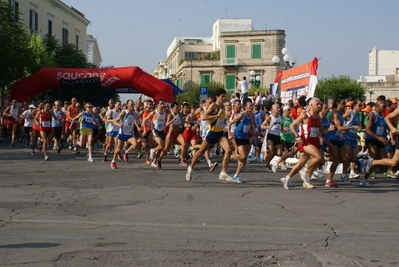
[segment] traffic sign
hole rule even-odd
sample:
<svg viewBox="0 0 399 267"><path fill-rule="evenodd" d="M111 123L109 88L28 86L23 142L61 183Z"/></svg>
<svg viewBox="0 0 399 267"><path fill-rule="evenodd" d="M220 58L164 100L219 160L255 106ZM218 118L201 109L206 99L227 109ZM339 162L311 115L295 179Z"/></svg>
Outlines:
<svg viewBox="0 0 399 267"><path fill-rule="evenodd" d="M200 87L200 93L199 97L200 99L200 103L201 105L202 101L206 100L208 97L208 87Z"/></svg>

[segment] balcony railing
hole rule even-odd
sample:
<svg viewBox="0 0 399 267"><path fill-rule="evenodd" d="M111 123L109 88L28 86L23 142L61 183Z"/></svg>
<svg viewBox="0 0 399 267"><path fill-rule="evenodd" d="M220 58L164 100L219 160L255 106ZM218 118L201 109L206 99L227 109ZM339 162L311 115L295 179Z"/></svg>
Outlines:
<svg viewBox="0 0 399 267"><path fill-rule="evenodd" d="M238 59L236 58L222 58L221 61L221 65L224 66L234 66L238 65Z"/></svg>

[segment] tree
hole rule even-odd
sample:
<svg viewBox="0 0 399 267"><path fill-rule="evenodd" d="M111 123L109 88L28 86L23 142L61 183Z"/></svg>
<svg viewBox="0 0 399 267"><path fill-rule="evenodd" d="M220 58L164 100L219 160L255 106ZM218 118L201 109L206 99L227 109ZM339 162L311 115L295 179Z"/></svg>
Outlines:
<svg viewBox="0 0 399 267"><path fill-rule="evenodd" d="M341 76L335 77L334 75L330 78L323 78L319 80L315 90L315 96L323 100L330 98L334 98L338 96L348 99L359 99L363 101L367 98L364 93L364 89L357 81L353 80L348 76Z"/></svg>
<svg viewBox="0 0 399 267"><path fill-rule="evenodd" d="M5 95L11 84L16 81L25 76L26 72L26 62L30 62L31 56L31 51L29 48L29 38L23 25L18 22L18 14L14 11L9 4L0 0L0 75L0 84L1 104L4 104Z"/></svg>
<svg viewBox="0 0 399 267"><path fill-rule="evenodd" d="M185 93L177 95L176 100L177 102L181 103L186 102L191 105L199 106L200 88L201 86L193 82L192 82L188 85L188 89L183 92ZM210 82L203 85L207 87L208 87L208 97L210 97L215 98L215 93L216 89L225 87L222 84L214 82ZM226 96L230 98L231 93L227 90L226 89L227 93Z"/></svg>

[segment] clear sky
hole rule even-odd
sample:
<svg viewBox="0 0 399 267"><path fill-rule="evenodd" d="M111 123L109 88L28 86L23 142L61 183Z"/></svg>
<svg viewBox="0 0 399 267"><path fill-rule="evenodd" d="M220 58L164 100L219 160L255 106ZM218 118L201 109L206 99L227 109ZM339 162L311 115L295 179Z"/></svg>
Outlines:
<svg viewBox="0 0 399 267"><path fill-rule="evenodd" d="M286 34L286 46L297 59L297 64L303 64L317 57L321 58L318 71L319 78L324 78L341 75L347 75L356 80L362 75L368 75L368 52L375 46L381 50L399 50L399 15L399 0L393 0L244 0L139 0L61 0L66 4L80 10L91 23L86 31L98 39L104 66L111 65L116 67L127 66L138 66L148 73L152 73L160 59L166 60L166 49L176 36L212 37L212 24L219 18L252 18L254 30L270 29L283 29Z"/></svg>

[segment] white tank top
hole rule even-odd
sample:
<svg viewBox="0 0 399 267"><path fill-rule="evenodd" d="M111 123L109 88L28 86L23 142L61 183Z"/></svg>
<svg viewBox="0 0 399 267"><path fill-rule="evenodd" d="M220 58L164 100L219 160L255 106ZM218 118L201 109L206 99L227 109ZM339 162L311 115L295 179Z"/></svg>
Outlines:
<svg viewBox="0 0 399 267"><path fill-rule="evenodd" d="M280 114L276 119L273 115L270 115L271 119L270 121L270 125L273 126L269 129L268 130L268 134L272 134L278 136L280 136L281 130L281 126L282 122Z"/></svg>
<svg viewBox="0 0 399 267"><path fill-rule="evenodd" d="M165 112L162 114L160 114L156 109L155 111L157 115L153 121L153 129L157 130L158 131L163 131L165 127Z"/></svg>
<svg viewBox="0 0 399 267"><path fill-rule="evenodd" d="M120 127L119 127L115 125L111 122L112 123L108 123L107 130L107 132L118 131L119 131ZM111 110L110 113L111 111L111 119L114 119L118 117L121 112L121 111L116 112L115 110Z"/></svg>

